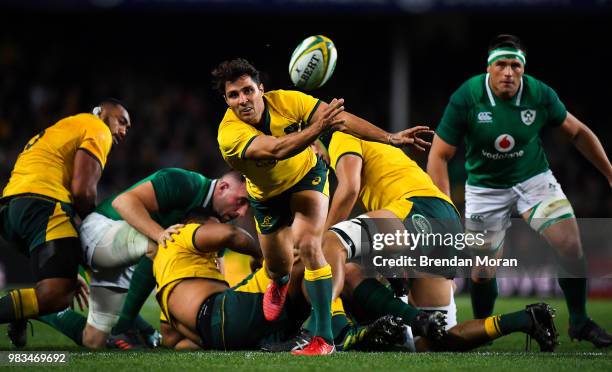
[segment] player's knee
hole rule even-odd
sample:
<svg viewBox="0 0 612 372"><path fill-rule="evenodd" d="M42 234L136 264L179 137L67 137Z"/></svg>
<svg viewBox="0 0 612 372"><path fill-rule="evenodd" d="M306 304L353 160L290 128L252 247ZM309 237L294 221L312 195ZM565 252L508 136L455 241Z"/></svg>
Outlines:
<svg viewBox="0 0 612 372"><path fill-rule="evenodd" d="M579 258L583 256L582 247L580 241L576 236L569 238L555 243L555 248L560 256L567 258Z"/></svg>
<svg viewBox="0 0 612 372"><path fill-rule="evenodd" d="M178 342L182 340L184 337L171 326L167 323L163 322L160 322L160 332L162 336L162 345L169 348L174 348Z"/></svg>
<svg viewBox="0 0 612 372"><path fill-rule="evenodd" d="M321 254L321 241L319 238L312 236L306 236L297 240L295 244L299 252L301 258L306 262L311 262L317 258Z"/></svg>

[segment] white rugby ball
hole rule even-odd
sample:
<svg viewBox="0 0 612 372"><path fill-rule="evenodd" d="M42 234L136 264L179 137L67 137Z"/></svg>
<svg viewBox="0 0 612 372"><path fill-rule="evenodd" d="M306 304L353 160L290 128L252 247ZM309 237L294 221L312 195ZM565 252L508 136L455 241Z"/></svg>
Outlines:
<svg viewBox="0 0 612 372"><path fill-rule="evenodd" d="M301 89L308 90L319 88L327 82L333 73L335 68L337 57L337 51L333 42L328 38L322 35L318 35L308 37L301 42L293 52L289 65L289 73L292 81L295 86Z"/></svg>

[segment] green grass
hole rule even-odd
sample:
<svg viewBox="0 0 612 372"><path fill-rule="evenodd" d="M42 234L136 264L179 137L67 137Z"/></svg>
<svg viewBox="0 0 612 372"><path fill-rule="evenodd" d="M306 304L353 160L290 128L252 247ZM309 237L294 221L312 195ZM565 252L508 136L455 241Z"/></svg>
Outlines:
<svg viewBox="0 0 612 372"><path fill-rule="evenodd" d="M355 371L415 370L419 371L459 371L493 370L498 371L531 370L535 372L548 371L612 371L612 348L600 350L584 342L570 342L567 333L567 311L562 299L547 299L557 310L556 322L560 332L560 346L555 354L546 354L535 352L524 352L525 339L523 334L512 335L496 340L493 345L468 353L338 353L330 357L300 358L285 354L269 354L257 352L176 352L164 350L133 352L89 352L73 345L70 340L42 323L34 322L35 335L29 339L27 350L70 350L69 362L62 369L85 371L91 370L102 371L142 370L151 371L196 370L266 371L271 370L326 371L341 370L350 372ZM607 329L612 330L612 301L590 300L589 312L596 321ZM503 298L497 301L496 313L508 312L523 308L525 304L539 301L535 299L514 298L510 299ZM457 301L459 320L466 319L471 315L468 297L458 297ZM151 298L143 310L144 317L157 325L157 307ZM6 326L0 326L0 350L11 349L6 333ZM57 366L37 366L57 370Z"/></svg>

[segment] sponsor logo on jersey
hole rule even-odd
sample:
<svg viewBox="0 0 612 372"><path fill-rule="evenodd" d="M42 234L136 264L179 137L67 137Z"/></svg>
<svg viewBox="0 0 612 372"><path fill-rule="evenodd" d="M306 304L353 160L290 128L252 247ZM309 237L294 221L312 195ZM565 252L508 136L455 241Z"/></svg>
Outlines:
<svg viewBox="0 0 612 372"><path fill-rule="evenodd" d="M478 122L481 123L490 123L493 121L492 112L479 112L477 116Z"/></svg>
<svg viewBox="0 0 612 372"><path fill-rule="evenodd" d="M524 124L529 126L530 125L535 121L536 115L536 111L534 110L529 109L521 111L521 119Z"/></svg>
<svg viewBox="0 0 612 372"><path fill-rule="evenodd" d="M497 137L494 143L494 146L497 151L504 153L508 152L513 149L515 145L515 141L513 137L509 134L501 134L501 135Z"/></svg>

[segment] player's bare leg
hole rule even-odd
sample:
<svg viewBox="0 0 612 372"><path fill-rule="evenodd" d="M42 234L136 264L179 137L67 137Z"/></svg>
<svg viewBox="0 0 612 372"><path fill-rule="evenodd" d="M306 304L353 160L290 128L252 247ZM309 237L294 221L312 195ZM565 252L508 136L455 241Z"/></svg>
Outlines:
<svg viewBox="0 0 612 372"><path fill-rule="evenodd" d="M324 355L332 353L334 349L333 336L331 324L332 278L332 269L326 261L321 248L322 236L328 209L328 197L317 191L307 190L292 194L291 208L294 213L294 220L292 226L292 231L295 247L305 267L304 284L312 306L312 316L315 323L315 331L309 345L302 350L294 351L293 355Z"/></svg>
<svg viewBox="0 0 612 372"><path fill-rule="evenodd" d="M336 234L330 231L326 231L323 236L323 244L322 246L324 255L326 260L330 265L332 269L332 298L335 300L341 293L344 286L345 268L345 264L347 257L347 253Z"/></svg>

